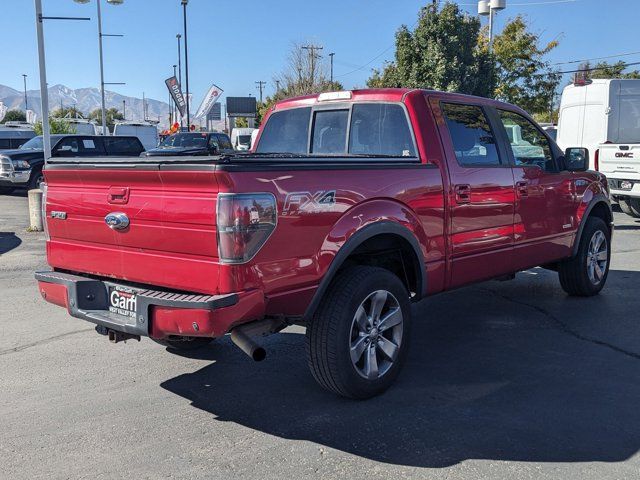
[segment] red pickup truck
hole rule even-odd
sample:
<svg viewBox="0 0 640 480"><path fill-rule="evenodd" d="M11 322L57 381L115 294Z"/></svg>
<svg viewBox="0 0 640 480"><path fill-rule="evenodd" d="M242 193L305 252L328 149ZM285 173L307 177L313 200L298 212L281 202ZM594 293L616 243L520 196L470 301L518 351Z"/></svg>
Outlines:
<svg viewBox="0 0 640 480"><path fill-rule="evenodd" d="M411 328L411 303L439 292L488 279L510 277L516 272L537 266L558 270L561 287L570 295L587 296L598 293L606 282L611 252L612 218L606 178L598 172L586 171L587 151L576 147L563 152L521 108L488 99L417 89L380 89L326 93L281 101L267 115L252 152L205 157L91 158L54 158L46 165L46 198L47 256L51 271L36 272L40 292L47 301L66 308L75 317L97 324L96 329L116 341L146 336L175 350L200 347L228 333L236 344L257 361L265 357L258 338L293 324L306 325L308 361L313 375L324 388L347 397L366 398L384 391L395 379L406 356Z"/></svg>

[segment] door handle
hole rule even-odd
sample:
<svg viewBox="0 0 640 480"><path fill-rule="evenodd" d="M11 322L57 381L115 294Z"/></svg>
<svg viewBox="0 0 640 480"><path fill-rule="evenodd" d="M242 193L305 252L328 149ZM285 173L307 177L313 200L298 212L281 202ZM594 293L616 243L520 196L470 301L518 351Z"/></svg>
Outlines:
<svg viewBox="0 0 640 480"><path fill-rule="evenodd" d="M527 197L528 195L528 182L526 181L519 181L517 182L516 183L516 191L518 196L521 197Z"/></svg>
<svg viewBox="0 0 640 480"><path fill-rule="evenodd" d="M127 204L129 197L129 187L110 187L108 193L108 203L115 204Z"/></svg>
<svg viewBox="0 0 640 480"><path fill-rule="evenodd" d="M459 184L454 187L456 203L461 204L466 204L470 203L471 199L471 189L470 185L466 184Z"/></svg>

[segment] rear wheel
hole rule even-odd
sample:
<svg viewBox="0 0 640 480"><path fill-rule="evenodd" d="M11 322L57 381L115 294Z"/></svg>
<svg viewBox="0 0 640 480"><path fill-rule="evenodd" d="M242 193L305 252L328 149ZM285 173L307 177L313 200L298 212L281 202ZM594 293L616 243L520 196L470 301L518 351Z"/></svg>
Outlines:
<svg viewBox="0 0 640 480"><path fill-rule="evenodd" d="M153 339L155 342L166 347L171 350L182 351L192 351L209 345L214 339L207 337L182 337L174 336L166 339L159 340L157 339Z"/></svg>
<svg viewBox="0 0 640 480"><path fill-rule="evenodd" d="M626 214L635 218L640 218L640 199L636 198L625 198L623 199L619 199L619 204L622 211Z"/></svg>
<svg viewBox="0 0 640 480"><path fill-rule="evenodd" d="M382 393L391 385L399 373L407 353L410 330L411 310L408 291L398 277L385 269L365 266L356 266L344 271L335 279L307 328L306 341L309 367L316 381L324 388L344 397L363 399Z"/></svg>
<svg viewBox="0 0 640 480"><path fill-rule="evenodd" d="M598 217L589 217L581 237L577 255L572 258L561 263L559 267L559 277L562 288L571 296L591 296L597 294L605 285L609 270L610 256L610 230L604 221Z"/></svg>

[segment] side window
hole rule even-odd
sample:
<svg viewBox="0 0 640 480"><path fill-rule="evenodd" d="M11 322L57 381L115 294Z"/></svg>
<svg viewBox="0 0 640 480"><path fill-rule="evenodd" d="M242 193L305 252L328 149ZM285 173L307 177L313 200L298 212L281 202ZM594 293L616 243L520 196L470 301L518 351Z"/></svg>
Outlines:
<svg viewBox="0 0 640 480"><path fill-rule="evenodd" d="M57 152L65 152L65 154L77 154L79 151L79 143L77 137L69 137L61 140L57 146L56 149Z"/></svg>
<svg viewBox="0 0 640 480"><path fill-rule="evenodd" d="M314 116L312 144L311 152L318 154L344 154L346 145L347 125L349 110L320 110L315 112Z"/></svg>
<svg viewBox="0 0 640 480"><path fill-rule="evenodd" d="M376 104L353 104L349 144L349 153L354 154L388 155L392 156L415 157L416 153L406 116L402 107L396 104L389 104L380 103Z"/></svg>
<svg viewBox="0 0 640 480"><path fill-rule="evenodd" d="M218 149L220 148L218 139L218 135L212 134L211 134L208 139L207 148L212 149L214 148Z"/></svg>
<svg viewBox="0 0 640 480"><path fill-rule="evenodd" d="M309 119L311 108L307 107L305 108L296 108L275 112L270 116L264 128L256 149L257 153L293 153L306 154L307 152L309 125Z"/></svg>
<svg viewBox="0 0 640 480"><path fill-rule="evenodd" d="M501 164L497 150L495 138L488 121L481 107L473 105L443 103L442 108L458 162L461 166L470 167L497 166Z"/></svg>
<svg viewBox="0 0 640 480"><path fill-rule="evenodd" d="M79 141L80 151L82 156L88 156L86 157L95 156L99 156L104 154L103 146L101 142L92 138L80 138Z"/></svg>
<svg viewBox="0 0 640 480"><path fill-rule="evenodd" d="M135 138L122 138L105 136L103 139L104 144L107 155L118 156L137 156L144 150Z"/></svg>
<svg viewBox="0 0 640 480"><path fill-rule="evenodd" d="M232 150L233 148L231 144L230 140L228 136L224 134L218 134L218 139L221 150L222 149Z"/></svg>
<svg viewBox="0 0 640 480"><path fill-rule="evenodd" d="M502 110L498 110L501 121L506 131L511 147L516 166L537 166L546 171L557 171L549 142L540 129L527 119L521 115L510 111Z"/></svg>
<svg viewBox="0 0 640 480"><path fill-rule="evenodd" d="M0 139L0 149L7 149L11 148L11 144L10 139L6 138L8 139Z"/></svg>

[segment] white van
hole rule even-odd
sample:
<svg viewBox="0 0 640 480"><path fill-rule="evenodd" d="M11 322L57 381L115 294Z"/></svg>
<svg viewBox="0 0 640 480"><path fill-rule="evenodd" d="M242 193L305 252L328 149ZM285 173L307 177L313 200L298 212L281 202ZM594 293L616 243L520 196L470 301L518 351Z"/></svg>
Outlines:
<svg viewBox="0 0 640 480"><path fill-rule="evenodd" d="M68 123L73 130L73 133L80 135L98 135L97 127L96 123L92 121L87 119L75 118L63 118L63 120Z"/></svg>
<svg viewBox="0 0 640 480"><path fill-rule="evenodd" d="M258 129L252 128L234 128L231 133L231 141L232 145L235 150L246 151L251 149L252 143L252 133Z"/></svg>
<svg viewBox="0 0 640 480"><path fill-rule="evenodd" d="M602 172L608 177L611 195L625 213L640 218L640 80L604 79L596 79L585 85L568 85L563 91L560 108L557 143L563 149L571 147L583 147L588 149L591 168Z"/></svg>
<svg viewBox="0 0 640 480"><path fill-rule="evenodd" d="M113 135L117 135L134 136L138 137L146 150L154 149L158 146L159 140L158 130L155 124L147 122L124 121L120 121L115 123Z"/></svg>

